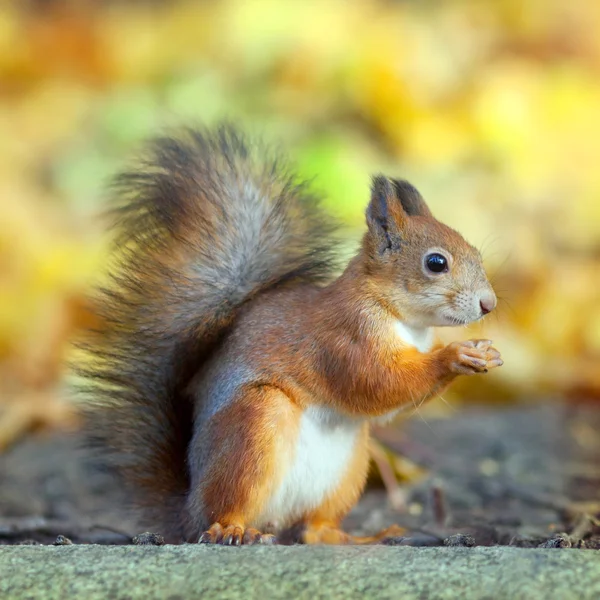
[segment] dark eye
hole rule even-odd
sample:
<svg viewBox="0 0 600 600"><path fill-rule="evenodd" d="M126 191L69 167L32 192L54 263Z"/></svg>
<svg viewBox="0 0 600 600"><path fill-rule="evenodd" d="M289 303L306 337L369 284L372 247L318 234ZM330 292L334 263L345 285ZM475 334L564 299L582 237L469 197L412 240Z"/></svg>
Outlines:
<svg viewBox="0 0 600 600"><path fill-rule="evenodd" d="M434 273L440 273L448 270L448 263L446 258L442 255L438 253L432 253L426 257L425 263L428 270Z"/></svg>

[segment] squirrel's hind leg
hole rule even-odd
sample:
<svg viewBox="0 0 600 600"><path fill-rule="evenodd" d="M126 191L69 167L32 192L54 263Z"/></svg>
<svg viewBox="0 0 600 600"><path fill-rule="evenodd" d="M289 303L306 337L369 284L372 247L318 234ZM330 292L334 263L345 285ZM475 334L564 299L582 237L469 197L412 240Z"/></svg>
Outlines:
<svg viewBox="0 0 600 600"><path fill-rule="evenodd" d="M191 522L197 524L197 538L200 543L230 545L253 544L270 544L275 542L275 536L255 529L267 503L281 479L286 466L285 461L287 436L282 436L282 431L293 438L298 424L297 409L290 402L286 395L276 388L262 385L241 387L229 405L220 410L196 431L190 447L190 471L192 475L191 491L188 497L187 508Z"/></svg>
<svg viewBox="0 0 600 600"><path fill-rule="evenodd" d="M340 482L317 509L306 516L295 530L295 540L307 544L346 544L367 543L369 542L359 542L357 538L343 531L339 526L342 520L358 501L366 483L369 460L369 426L365 423L356 444L354 454L344 476Z"/></svg>
<svg viewBox="0 0 600 600"><path fill-rule="evenodd" d="M306 516L300 529L300 534L296 536L296 540L308 544L376 544L402 536L405 531L397 526L390 527L373 536L353 536L343 531L339 526L342 520L358 500L364 488L366 481L370 452L369 426L365 425L358 440L353 458L346 475L334 491L329 495L318 509L311 514Z"/></svg>

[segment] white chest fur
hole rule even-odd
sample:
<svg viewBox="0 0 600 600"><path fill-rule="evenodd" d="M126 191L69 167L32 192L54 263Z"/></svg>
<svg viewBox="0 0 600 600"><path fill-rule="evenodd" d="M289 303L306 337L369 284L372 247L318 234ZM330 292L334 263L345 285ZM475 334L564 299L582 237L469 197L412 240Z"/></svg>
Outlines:
<svg viewBox="0 0 600 600"><path fill-rule="evenodd" d="M421 352L428 352L431 348L433 344L433 328L417 328L411 327L400 321L395 321L394 326L396 334L407 344L416 348Z"/></svg>
<svg viewBox="0 0 600 600"><path fill-rule="evenodd" d="M358 420L347 418L325 408L311 407L302 414L297 440L289 458L291 464L283 466L284 477L268 503L267 507L258 520L258 526L270 523L278 527L288 525L308 512L318 507L330 492L336 488L349 467L362 423ZM285 460L285 456L280 457Z"/></svg>
<svg viewBox="0 0 600 600"><path fill-rule="evenodd" d="M417 349L420 352L427 352L432 348L434 336L432 328L417 328L411 327L400 321L394 321L394 328L396 335L406 344ZM372 419L373 422L379 425L383 425L387 424L391 421L400 413L412 406L407 404L403 407L397 409L379 417Z"/></svg>

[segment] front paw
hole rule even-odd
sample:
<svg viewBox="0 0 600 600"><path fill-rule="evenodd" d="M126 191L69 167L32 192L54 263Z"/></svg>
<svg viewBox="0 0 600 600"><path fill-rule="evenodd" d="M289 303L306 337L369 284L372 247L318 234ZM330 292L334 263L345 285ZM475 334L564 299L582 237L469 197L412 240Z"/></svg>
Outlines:
<svg viewBox="0 0 600 600"><path fill-rule="evenodd" d="M486 373L491 369L502 366L503 362L500 355L499 351L492 347L490 340L468 340L449 344L444 350L449 371L454 374L471 375L479 373Z"/></svg>
<svg viewBox="0 0 600 600"><path fill-rule="evenodd" d="M264 534L252 528L247 528L230 524L229 526L223 527L220 523L216 522L210 526L208 530L202 533L198 541L199 544L217 544L230 546L251 545L260 544L271 545L277 543L274 535L268 534Z"/></svg>

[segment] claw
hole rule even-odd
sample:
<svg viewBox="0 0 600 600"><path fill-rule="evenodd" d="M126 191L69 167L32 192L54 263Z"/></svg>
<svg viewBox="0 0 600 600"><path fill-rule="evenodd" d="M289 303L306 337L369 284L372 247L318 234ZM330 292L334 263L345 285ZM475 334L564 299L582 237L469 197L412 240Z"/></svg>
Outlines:
<svg viewBox="0 0 600 600"><path fill-rule="evenodd" d="M502 359L498 358L498 359L489 360L487 364L488 368L493 368L502 366L504 364Z"/></svg>
<svg viewBox="0 0 600 600"><path fill-rule="evenodd" d="M222 545L239 546L242 544L242 539L244 534L244 530L238 526L229 526L225 529L222 541Z"/></svg>
<svg viewBox="0 0 600 600"><path fill-rule="evenodd" d="M206 544L216 544L222 541L223 535L223 528L220 523L216 522L206 531L202 533L197 543Z"/></svg>
<svg viewBox="0 0 600 600"><path fill-rule="evenodd" d="M480 358L463 354L460 354L459 357L462 362L475 367L485 367L488 362L484 359Z"/></svg>
<svg viewBox="0 0 600 600"><path fill-rule="evenodd" d="M258 543L262 545L275 545L277 544L277 540L274 534L263 534L259 536L259 541Z"/></svg>
<svg viewBox="0 0 600 600"><path fill-rule="evenodd" d="M493 340L483 339L479 339L477 340L473 340L474 344L475 347L479 349L485 349L491 346L493 342L491 341Z"/></svg>
<svg viewBox="0 0 600 600"><path fill-rule="evenodd" d="M248 528L244 533L242 541L243 545L254 545L260 543L261 533L257 530L252 528Z"/></svg>

